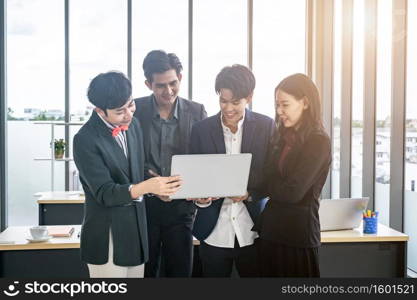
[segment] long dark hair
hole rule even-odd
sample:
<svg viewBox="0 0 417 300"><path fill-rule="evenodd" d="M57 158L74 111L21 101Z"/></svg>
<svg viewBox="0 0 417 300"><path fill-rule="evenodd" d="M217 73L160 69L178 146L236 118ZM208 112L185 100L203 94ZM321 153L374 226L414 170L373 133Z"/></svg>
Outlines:
<svg viewBox="0 0 417 300"><path fill-rule="evenodd" d="M298 142L303 142L306 136L311 132L315 130L323 130L324 126L323 127L321 104L319 92L313 81L307 76L301 73L297 73L287 77L280 82L275 89L274 94L274 98L279 90L291 95L298 100L300 100L306 97L308 105L307 109L303 111L301 118L299 127L297 131L297 135L301 140ZM277 125L277 130L275 140L278 143L278 136L282 134L285 128L280 121L277 112L275 112L275 121Z"/></svg>

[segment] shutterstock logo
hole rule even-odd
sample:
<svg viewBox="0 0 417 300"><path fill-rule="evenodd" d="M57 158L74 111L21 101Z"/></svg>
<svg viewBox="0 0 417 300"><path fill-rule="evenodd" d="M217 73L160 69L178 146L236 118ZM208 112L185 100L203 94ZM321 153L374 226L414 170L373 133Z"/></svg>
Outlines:
<svg viewBox="0 0 417 300"><path fill-rule="evenodd" d="M18 295L20 292L20 291L16 289L16 285L19 284L19 281L14 281L14 283L9 285L7 289L3 291L4 294L11 297Z"/></svg>

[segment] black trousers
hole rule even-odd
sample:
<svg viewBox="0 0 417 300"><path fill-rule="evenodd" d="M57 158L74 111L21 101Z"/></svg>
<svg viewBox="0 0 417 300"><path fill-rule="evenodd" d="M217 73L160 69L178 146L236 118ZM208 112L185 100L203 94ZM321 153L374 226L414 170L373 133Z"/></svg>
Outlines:
<svg viewBox="0 0 417 300"><path fill-rule="evenodd" d="M263 239L259 239L258 247L260 260L260 271L262 277L320 277L318 248L302 248L292 247L270 241Z"/></svg>
<svg viewBox="0 0 417 300"><path fill-rule="evenodd" d="M190 226L183 224L179 224L171 226L167 226L154 224L148 227L149 255L149 260L145 265L145 277L158 277L162 276L171 277L190 277L192 272L193 248L193 240ZM163 262L163 269L161 273L161 259Z"/></svg>
<svg viewBox="0 0 417 300"><path fill-rule="evenodd" d="M237 271L240 277L259 277L259 268L257 252L257 240L253 245L242 247L239 246L237 239L236 238L234 248L225 248L212 246L202 241L200 242L199 251L202 267L203 277L231 277L234 262Z"/></svg>
<svg viewBox="0 0 417 300"><path fill-rule="evenodd" d="M149 255L149 259L145 266L145 277L191 277L192 272L193 250L193 243L192 228L194 211L189 202L180 200L176 200L166 203L155 197L145 198L147 209L148 231ZM173 202L175 201L183 201L181 202Z"/></svg>

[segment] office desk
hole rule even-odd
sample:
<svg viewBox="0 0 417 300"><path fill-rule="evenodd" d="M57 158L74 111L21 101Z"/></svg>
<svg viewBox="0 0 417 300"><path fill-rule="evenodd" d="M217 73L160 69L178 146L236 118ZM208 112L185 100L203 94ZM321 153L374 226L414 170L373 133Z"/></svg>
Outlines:
<svg viewBox="0 0 417 300"><path fill-rule="evenodd" d="M322 277L406 277L406 253L408 236L383 225L379 223L378 234L364 235L359 228L353 230L322 232L322 246L320 250L320 265ZM29 278L44 277L57 278L61 277L68 278L88 278L88 270L86 264L80 261L79 249L80 245L77 235L81 227L80 225L73 225L75 229L73 235L68 238L55 238L43 243L30 243L25 240L30 236L29 226L17 227L10 227L0 234L0 240L14 240L16 244L0 244L0 277L24 277ZM198 266L198 256L195 256L193 276L201 276L201 270ZM194 245L199 246L199 242L195 240ZM198 253L198 246L195 252Z"/></svg>
<svg viewBox="0 0 417 300"><path fill-rule="evenodd" d="M15 241L14 244L0 244L0 277L33 278L89 278L88 268L86 264L80 260L80 239L76 236L81 229L81 225L69 225L74 227L74 231L71 237L67 237L51 238L48 242L34 243L27 242L26 238L30 238L30 233L29 228L32 226L12 226L8 228L0 234L0 240ZM199 245L198 241L194 239L194 245Z"/></svg>
<svg viewBox="0 0 417 300"><path fill-rule="evenodd" d="M56 192L44 192L36 193L34 197L38 197L37 203L39 208L39 225L54 225L77 224L82 224L85 197L82 191L58 191Z"/></svg>
<svg viewBox="0 0 417 300"><path fill-rule="evenodd" d="M407 267L407 246L408 236L381 224L378 224L378 234L362 234L362 226L352 230L335 231L321 232L322 247L320 249L320 268L322 277L406 277Z"/></svg>
<svg viewBox="0 0 417 300"><path fill-rule="evenodd" d="M30 238L29 226L16 226L8 227L5 231L0 234L0 240L16 241L14 244L0 244L0 277L35 278L88 278L88 272L87 265L80 260L79 245L79 239L77 235L81 228L81 225L71 225L75 228L71 237L67 237L51 238L48 242L34 243L27 242L26 238Z"/></svg>
<svg viewBox="0 0 417 300"><path fill-rule="evenodd" d="M408 236L381 224L378 224L378 234L362 234L362 226L352 230L330 231L321 233L321 239L322 245L319 251L319 261L321 277L368 277L372 278L377 277L383 278L406 277L407 265L406 261L407 255L407 246ZM198 249L195 248L193 276L201 276L201 263L196 255Z"/></svg>

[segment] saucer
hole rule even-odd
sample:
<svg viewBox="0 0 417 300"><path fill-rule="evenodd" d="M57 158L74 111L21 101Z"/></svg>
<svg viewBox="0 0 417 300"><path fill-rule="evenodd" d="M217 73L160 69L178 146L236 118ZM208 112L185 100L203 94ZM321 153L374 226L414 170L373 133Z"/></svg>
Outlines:
<svg viewBox="0 0 417 300"><path fill-rule="evenodd" d="M27 238L26 237L27 241L28 241L32 243L43 242L47 241L53 237L51 236L47 236L39 239Z"/></svg>

